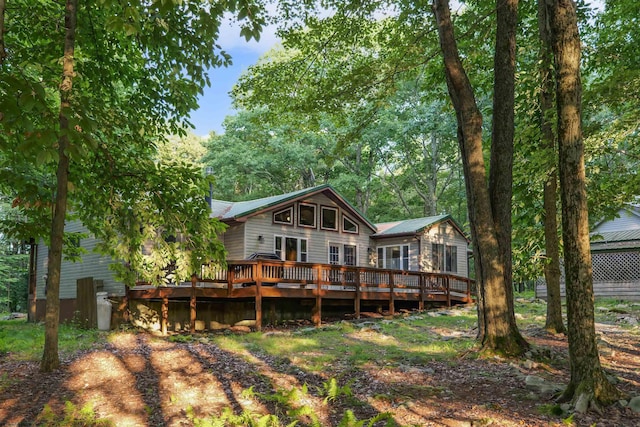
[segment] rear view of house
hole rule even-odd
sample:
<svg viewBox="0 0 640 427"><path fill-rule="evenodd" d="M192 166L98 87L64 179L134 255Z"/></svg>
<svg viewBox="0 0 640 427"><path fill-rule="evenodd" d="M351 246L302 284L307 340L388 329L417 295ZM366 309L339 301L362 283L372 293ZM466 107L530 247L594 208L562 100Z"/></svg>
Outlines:
<svg viewBox="0 0 640 427"><path fill-rule="evenodd" d="M89 277L99 280L104 289L145 326L159 328L193 326L196 318L205 326L214 322L230 323L254 317L260 326L263 315L263 302L270 305L264 316L271 322L313 314L314 321L319 323L322 313L360 313L360 309L393 311L397 308L423 308L426 303L471 302L472 282L468 277L468 240L457 223L448 215L444 215L379 224L370 221L329 185L322 185L285 194L248 201L234 202L211 200L211 215L229 226L220 237L227 252L227 268L204 268L192 281L158 288L141 283L131 290L114 281L108 266L115 261L92 254L85 255L86 264L63 264L61 287L63 318L70 319L74 311L79 279ZM37 283L38 314L44 314L44 279L40 273ZM40 246L35 266L41 271L46 269L47 247ZM80 246L95 246L95 240L90 237L79 241ZM69 227L82 227L77 223Z"/></svg>

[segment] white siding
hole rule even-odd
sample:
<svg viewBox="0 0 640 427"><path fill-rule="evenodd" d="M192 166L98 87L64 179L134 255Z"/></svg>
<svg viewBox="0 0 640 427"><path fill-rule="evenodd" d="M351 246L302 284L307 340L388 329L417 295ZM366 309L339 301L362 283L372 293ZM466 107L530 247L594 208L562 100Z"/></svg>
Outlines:
<svg viewBox="0 0 640 427"><path fill-rule="evenodd" d="M446 223L438 224L425 231L422 236L422 244L423 248L422 255L422 269L425 271L433 271L432 261L433 257L432 244L434 243L448 245L457 247L457 270L456 275L468 277L468 269L467 254L468 244L466 238L459 233L457 229L447 222Z"/></svg>
<svg viewBox="0 0 640 427"><path fill-rule="evenodd" d="M227 252L227 259L232 260L243 260L247 255L244 250L245 244L245 224L238 224L230 227L223 233L222 240Z"/></svg>
<svg viewBox="0 0 640 427"><path fill-rule="evenodd" d="M125 291L125 286L114 279L113 272L108 268L114 261L93 251L96 245L97 240L92 236L81 239L80 245L88 252L82 256L82 260L77 262L70 262L63 259L61 267L60 299L76 299L77 280L81 278L91 277L95 280L102 280L104 285L104 290L110 294L120 295L124 295ZM47 273L48 253L48 247L42 242L40 242L37 249L36 282L36 291L38 299L44 299L45 295L44 290L45 286L44 277ZM64 229L68 232L80 232L87 233L86 228L80 223L75 221L68 224Z"/></svg>
<svg viewBox="0 0 640 427"><path fill-rule="evenodd" d="M597 226L594 230L594 232L624 231L629 230L640 229L640 217L630 212L626 209L621 209L618 213L619 217L602 223Z"/></svg>

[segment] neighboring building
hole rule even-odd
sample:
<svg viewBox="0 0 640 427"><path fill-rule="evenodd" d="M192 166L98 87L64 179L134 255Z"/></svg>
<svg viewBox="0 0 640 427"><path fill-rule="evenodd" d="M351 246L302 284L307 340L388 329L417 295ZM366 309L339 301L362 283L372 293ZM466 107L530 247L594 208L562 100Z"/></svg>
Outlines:
<svg viewBox="0 0 640 427"><path fill-rule="evenodd" d="M468 278L467 251L469 242L459 226L449 215L443 215L374 225L329 185L322 185L281 195L241 202L211 201L212 215L229 226L221 237L227 252L227 260L245 260L257 254L273 254L286 261L445 273ZM100 280L104 290L113 296L125 296L124 284L117 283L108 267L113 261L92 252L96 242L95 238L84 238L80 243L88 252L81 263L63 262L60 290L62 313L73 313L78 279L88 276ZM40 244L37 251L37 293L38 313L44 313L44 280L48 252L46 246ZM83 231L81 224L73 223L66 228L71 231Z"/></svg>
<svg viewBox="0 0 640 427"><path fill-rule="evenodd" d="M619 210L614 219L601 221L594 228L591 234L591 245L594 291L595 296L624 299L640 299L640 205L630 204ZM536 285L536 295L542 298L546 298L546 284L542 278ZM565 296L564 273L561 279L561 295Z"/></svg>

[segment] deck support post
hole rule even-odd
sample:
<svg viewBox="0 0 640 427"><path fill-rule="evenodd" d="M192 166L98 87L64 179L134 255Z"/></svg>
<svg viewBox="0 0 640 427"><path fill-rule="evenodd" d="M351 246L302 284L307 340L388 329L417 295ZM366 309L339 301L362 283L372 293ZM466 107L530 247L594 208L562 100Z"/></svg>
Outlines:
<svg viewBox="0 0 640 427"><path fill-rule="evenodd" d="M161 331L162 335L166 335L168 330L168 307L169 303L167 294L165 292L162 296L161 320Z"/></svg>
<svg viewBox="0 0 640 427"><path fill-rule="evenodd" d="M355 282L355 297L354 304L355 318L360 320L361 312L361 288L360 290L361 282L361 269L358 269L356 273Z"/></svg>
<svg viewBox="0 0 640 427"><path fill-rule="evenodd" d="M322 292L322 286L323 282L322 277L322 266L319 265L315 267L316 271L316 287L314 291L315 295L315 303L312 314L312 320L315 326L317 327L321 326L321 318Z"/></svg>
<svg viewBox="0 0 640 427"><path fill-rule="evenodd" d="M233 284L235 277L235 268L233 268L233 265L230 265L227 271L227 297L231 297L233 288Z"/></svg>
<svg viewBox="0 0 640 427"><path fill-rule="evenodd" d="M196 329L196 319L197 315L196 310L196 289L197 277L195 273L191 277L191 284L190 307L190 332L191 334L195 333Z"/></svg>
<svg viewBox="0 0 640 427"><path fill-rule="evenodd" d="M389 296L389 311L391 315L395 315L395 306L394 285L394 275L392 271L390 271L389 274L389 287L390 291Z"/></svg>
<svg viewBox="0 0 640 427"><path fill-rule="evenodd" d="M419 277L419 284L420 288L419 299L419 311L424 311L424 304L426 292L426 280L425 276L422 272Z"/></svg>
<svg viewBox="0 0 640 427"><path fill-rule="evenodd" d="M263 317L262 306L262 295L261 291L262 285L262 262L258 261L257 265L254 266L254 276L256 281L255 292L256 290L255 301L256 330L261 332L262 328L262 321Z"/></svg>

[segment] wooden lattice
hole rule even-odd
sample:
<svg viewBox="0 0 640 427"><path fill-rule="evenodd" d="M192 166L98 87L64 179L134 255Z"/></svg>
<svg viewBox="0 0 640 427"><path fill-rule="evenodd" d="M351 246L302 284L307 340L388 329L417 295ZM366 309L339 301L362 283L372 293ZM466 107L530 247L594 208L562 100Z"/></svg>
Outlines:
<svg viewBox="0 0 640 427"><path fill-rule="evenodd" d="M633 282L640 281L640 252L612 252L608 253L595 253L592 255L593 275L594 282Z"/></svg>
<svg viewBox="0 0 640 427"><path fill-rule="evenodd" d="M607 297L622 298L640 299L640 251L629 251L627 252L610 252L592 253L593 281L595 295ZM546 298L547 291L544 277L541 277L536 280L536 295L543 298ZM561 259L561 295L565 296L565 283L564 266Z"/></svg>

